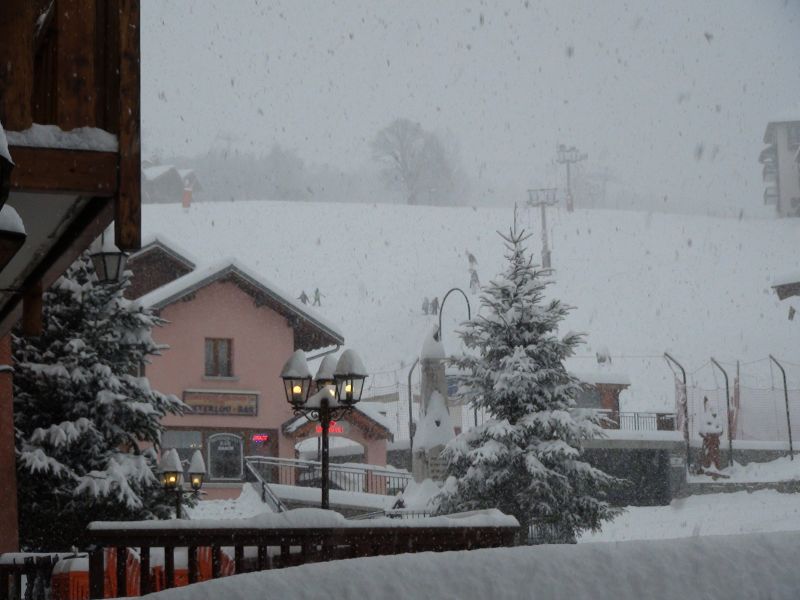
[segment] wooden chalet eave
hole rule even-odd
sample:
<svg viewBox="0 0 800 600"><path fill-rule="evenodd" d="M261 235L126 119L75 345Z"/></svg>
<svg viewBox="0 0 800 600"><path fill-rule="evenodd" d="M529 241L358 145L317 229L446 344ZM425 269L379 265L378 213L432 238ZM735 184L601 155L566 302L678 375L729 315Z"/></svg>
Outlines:
<svg viewBox="0 0 800 600"><path fill-rule="evenodd" d="M18 293L0 304L0 336L8 332L22 313L24 332L35 335L41 326L41 294L111 222L115 222L115 242L122 250L137 251L141 246L140 81L140 0L0 0L0 118L6 131L24 131L34 123L55 125L66 131L79 127L96 127L117 135L118 151L110 152L37 147L9 146L9 151L15 164L10 176L10 193L54 194L72 199L79 211L45 250L26 266Z"/></svg>
<svg viewBox="0 0 800 600"><path fill-rule="evenodd" d="M87 197L112 197L116 195L119 185L118 177L119 155L114 152L108 152L15 146L10 146L9 151L15 162L15 168L11 171L10 186L11 192L45 192Z"/></svg>

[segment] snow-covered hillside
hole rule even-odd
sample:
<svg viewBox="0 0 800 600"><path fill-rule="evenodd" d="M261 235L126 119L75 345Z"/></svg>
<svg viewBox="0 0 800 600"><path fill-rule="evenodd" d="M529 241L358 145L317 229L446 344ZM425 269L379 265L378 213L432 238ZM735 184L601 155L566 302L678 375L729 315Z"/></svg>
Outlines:
<svg viewBox="0 0 800 600"><path fill-rule="evenodd" d="M797 323L787 321L787 307L781 304L769 286L783 273L798 270L797 244L800 220L744 220L603 210L579 210L571 214L551 209L547 218L555 270L553 293L575 307L566 326L587 333L587 343L569 367L578 372L598 370L595 353L606 348L613 358L612 371L626 373L633 383L622 409L673 410L673 375L660 356L667 349L692 370L713 357L730 363L765 358L770 353L799 364ZM196 203L186 210L179 205L144 205L143 224L146 239L156 235L185 248L200 265L232 256L297 296L318 286L323 295L320 312L343 330L348 346L359 349L372 373L369 383L379 391L405 381L406 368L412 363L434 318L422 314L422 298L442 297L454 285L469 292L468 252L475 256L480 279L484 284L502 268L503 246L495 231L508 229L514 216L510 209L416 207L387 205L242 202ZM467 316L463 299L454 294L448 299L444 314L446 349L452 353L461 349L453 330ZM539 211L520 209L518 220L535 235L529 241L536 257L541 254ZM473 313L478 310L478 295L470 295ZM800 380L800 368L788 374L795 383Z"/></svg>

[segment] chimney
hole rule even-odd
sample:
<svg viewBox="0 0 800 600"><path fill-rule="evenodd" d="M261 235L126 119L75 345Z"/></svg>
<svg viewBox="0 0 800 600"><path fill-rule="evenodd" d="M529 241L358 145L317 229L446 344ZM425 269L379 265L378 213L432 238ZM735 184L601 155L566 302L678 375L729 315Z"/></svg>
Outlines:
<svg viewBox="0 0 800 600"><path fill-rule="evenodd" d="M184 183L184 187L182 199L182 205L184 209L188 209L190 207L192 200L192 188L190 183L187 178Z"/></svg>

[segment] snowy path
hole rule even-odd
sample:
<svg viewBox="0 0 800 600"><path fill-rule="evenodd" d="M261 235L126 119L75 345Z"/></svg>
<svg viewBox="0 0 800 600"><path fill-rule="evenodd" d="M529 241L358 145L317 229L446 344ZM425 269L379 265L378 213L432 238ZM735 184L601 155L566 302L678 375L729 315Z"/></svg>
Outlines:
<svg viewBox="0 0 800 600"><path fill-rule="evenodd" d="M773 490L762 490L751 493L745 492L699 495L673 501L669 506L645 507L628 507L625 513L612 522L606 524L601 532L594 534L585 534L579 542L608 542L634 540L647 540L764 532L800 531L800 496L793 494L782 494Z"/></svg>

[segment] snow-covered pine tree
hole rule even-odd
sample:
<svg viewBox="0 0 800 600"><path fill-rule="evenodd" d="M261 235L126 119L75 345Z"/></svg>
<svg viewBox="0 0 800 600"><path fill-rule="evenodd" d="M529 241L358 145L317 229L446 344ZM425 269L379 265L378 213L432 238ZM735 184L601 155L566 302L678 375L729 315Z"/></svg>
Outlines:
<svg viewBox="0 0 800 600"><path fill-rule="evenodd" d="M163 518L169 516L175 499L164 494L156 470L156 458L152 448L160 443L160 418L169 413L182 413L183 405L177 397L152 390L146 378L137 375L149 356L159 354L159 347L151 337L151 329L163 321L122 296L129 283L129 272L117 283L99 285L89 255L83 254L43 296L43 333L37 337L14 336L14 399L21 542L24 548L39 550L65 550L75 543L91 520L109 520Z"/></svg>
<svg viewBox="0 0 800 600"><path fill-rule="evenodd" d="M564 363L583 339L575 333L558 336L558 326L570 309L556 299L544 298L548 280L527 255L525 242L529 236L517 229L516 222L507 235L501 234L507 248L508 268L481 291L482 313L465 324L459 335L470 352L452 360L461 371L459 392L489 415L490 420L459 435L446 446L443 455L448 462L448 479L434 502L438 514L495 507L517 518L526 533L530 525L541 523L563 541L573 540L580 531L599 528L602 521L613 518L619 511L604 502L604 489L617 480L582 460L581 440L601 435L596 417L574 406L580 383L567 372ZM526 535L522 534L520 541L526 544Z"/></svg>

